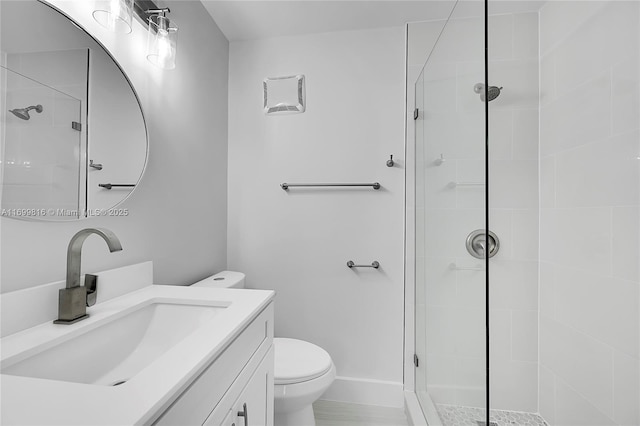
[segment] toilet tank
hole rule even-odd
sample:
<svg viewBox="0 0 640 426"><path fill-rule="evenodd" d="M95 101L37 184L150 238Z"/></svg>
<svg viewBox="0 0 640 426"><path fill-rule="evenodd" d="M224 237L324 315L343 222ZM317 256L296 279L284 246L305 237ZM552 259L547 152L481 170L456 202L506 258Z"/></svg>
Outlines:
<svg viewBox="0 0 640 426"><path fill-rule="evenodd" d="M240 272L228 271L223 271L219 273L206 278L191 285L193 286L200 287L223 288L244 288L245 282L245 274Z"/></svg>

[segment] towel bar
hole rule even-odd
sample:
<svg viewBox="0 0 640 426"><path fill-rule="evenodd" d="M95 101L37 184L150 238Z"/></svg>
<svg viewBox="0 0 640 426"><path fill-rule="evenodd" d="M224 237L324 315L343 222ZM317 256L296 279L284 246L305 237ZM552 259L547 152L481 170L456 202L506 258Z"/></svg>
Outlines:
<svg viewBox="0 0 640 426"><path fill-rule="evenodd" d="M380 183L376 182L372 183L315 183L301 184L283 183L280 185L283 190L287 190L291 187L365 187L370 186L374 189L377 190L381 188Z"/></svg>

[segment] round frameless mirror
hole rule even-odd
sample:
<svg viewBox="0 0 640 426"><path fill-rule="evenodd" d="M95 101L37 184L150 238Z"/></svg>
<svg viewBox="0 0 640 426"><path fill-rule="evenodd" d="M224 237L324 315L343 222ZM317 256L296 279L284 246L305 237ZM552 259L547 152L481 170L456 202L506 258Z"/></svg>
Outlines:
<svg viewBox="0 0 640 426"><path fill-rule="evenodd" d="M92 37L67 17L40 1L23 0L11 2L0 2L0 139L0 192L2 216L23 219L63 221L108 214L132 193L144 173L148 151L148 136L143 113L137 96L127 77L109 53Z"/></svg>

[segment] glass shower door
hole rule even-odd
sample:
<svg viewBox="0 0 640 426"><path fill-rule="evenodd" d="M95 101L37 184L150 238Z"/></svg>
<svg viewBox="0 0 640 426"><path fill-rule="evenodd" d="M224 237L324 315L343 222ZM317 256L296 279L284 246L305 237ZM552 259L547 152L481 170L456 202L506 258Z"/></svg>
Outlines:
<svg viewBox="0 0 640 426"><path fill-rule="evenodd" d="M487 391L487 377L486 262L484 258L486 217L486 195L485 168L486 164L484 83L485 79L484 40L484 12L482 4L477 5L478 10L472 10L467 3L463 11L458 4L444 27L415 85L416 110L414 114L416 137L416 342L416 393L425 413L437 411L444 425L466 424L470 421L486 421Z"/></svg>

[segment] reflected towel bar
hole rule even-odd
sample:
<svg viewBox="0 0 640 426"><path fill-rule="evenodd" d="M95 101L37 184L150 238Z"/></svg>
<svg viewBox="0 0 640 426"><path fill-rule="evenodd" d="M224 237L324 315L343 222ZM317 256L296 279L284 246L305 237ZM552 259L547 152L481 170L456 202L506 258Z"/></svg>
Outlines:
<svg viewBox="0 0 640 426"><path fill-rule="evenodd" d="M134 187L137 185L133 184L115 184L108 183L104 184L98 184L98 186L106 189L109 190L116 187Z"/></svg>
<svg viewBox="0 0 640 426"><path fill-rule="evenodd" d="M478 266L472 267L460 267L455 264L456 263L452 263L449 265L449 269L453 270L464 271L484 271L485 269L486 268Z"/></svg>
<svg viewBox="0 0 640 426"><path fill-rule="evenodd" d="M376 190L380 189L381 187L380 183L376 182L372 183L317 183L299 184L283 183L280 185L283 190L287 190L291 187L367 187L369 186Z"/></svg>
<svg viewBox="0 0 640 426"><path fill-rule="evenodd" d="M449 182L446 187L453 189L453 188L462 187L474 187L485 186L485 182Z"/></svg>
<svg viewBox="0 0 640 426"><path fill-rule="evenodd" d="M360 267L373 268L377 269L380 267L380 263L378 261L374 261L369 265L356 265L353 261L349 260L346 265L350 268L354 268L354 267L358 268Z"/></svg>

